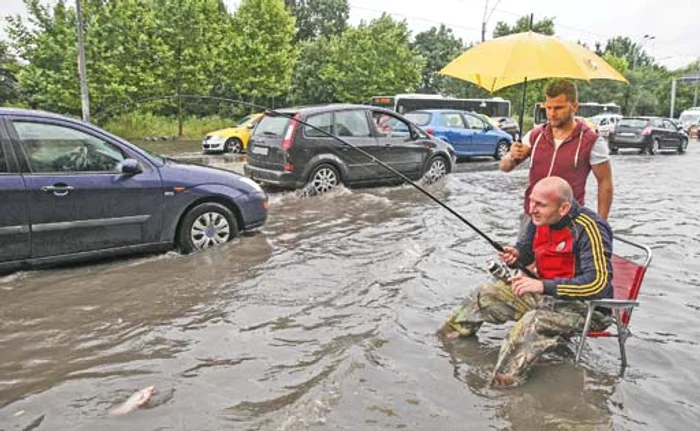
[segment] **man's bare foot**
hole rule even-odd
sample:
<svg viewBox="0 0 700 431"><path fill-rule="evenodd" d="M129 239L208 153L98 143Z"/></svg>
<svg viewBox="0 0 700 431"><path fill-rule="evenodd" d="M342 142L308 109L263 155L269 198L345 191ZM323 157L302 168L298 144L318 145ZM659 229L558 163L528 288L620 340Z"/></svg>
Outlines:
<svg viewBox="0 0 700 431"><path fill-rule="evenodd" d="M454 341L459 337L460 333L451 326L449 321L446 321L437 332L438 337L445 341Z"/></svg>
<svg viewBox="0 0 700 431"><path fill-rule="evenodd" d="M503 389L512 388L519 384L519 380L512 376L507 375L498 373L494 375L491 382L491 386L495 388L499 388Z"/></svg>

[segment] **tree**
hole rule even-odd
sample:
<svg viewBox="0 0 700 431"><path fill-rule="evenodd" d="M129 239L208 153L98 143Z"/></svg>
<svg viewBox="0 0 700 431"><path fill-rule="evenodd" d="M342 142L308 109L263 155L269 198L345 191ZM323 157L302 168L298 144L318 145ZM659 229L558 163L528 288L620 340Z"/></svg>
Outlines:
<svg viewBox="0 0 700 431"><path fill-rule="evenodd" d="M347 23L349 16L349 4L348 0L289 0L285 2L296 19L296 26L297 30L296 39L299 41L313 40L319 37L327 37L339 35L343 33L347 27Z"/></svg>
<svg viewBox="0 0 700 431"><path fill-rule="evenodd" d="M0 107L18 101L19 95L18 83L16 77L20 69L20 67L15 57L10 51L8 44L4 41L0 41Z"/></svg>
<svg viewBox="0 0 700 431"><path fill-rule="evenodd" d="M349 28L340 37L332 39L331 60L325 70L321 71L321 75L331 83L336 101L359 102L365 101L378 94L392 94L412 91L420 81L420 73L423 68L423 60L411 48L409 43L410 35L406 22L396 22L386 13L379 18L368 23L363 22L356 28Z"/></svg>
<svg viewBox="0 0 700 431"><path fill-rule="evenodd" d="M302 42L299 60L295 68L293 80L294 102L300 104L314 104L327 103L336 101L333 89L332 76L325 72L330 66L330 61L334 47L338 44L332 40L337 38L320 37L314 40Z"/></svg>
<svg viewBox="0 0 700 431"><path fill-rule="evenodd" d="M417 34L412 45L414 50L425 60L425 65L421 73L421 79L417 91L421 93L440 94L445 92L445 83L446 77L437 74L446 65L462 53L465 49L461 40L455 37L450 29L441 24L439 28L433 27L430 30Z"/></svg>
<svg viewBox="0 0 700 431"><path fill-rule="evenodd" d="M651 66L654 62L653 58L646 54L640 45L633 42L629 37L617 36L607 41L605 47L604 52L608 52L617 57L625 58L630 66L638 67Z"/></svg>
<svg viewBox="0 0 700 431"><path fill-rule="evenodd" d="M241 97L254 100L266 100L271 102L275 99L289 94L292 76L299 52L293 43L295 32L295 19L286 8L282 0L242 0L233 20L232 35L224 53L228 61L226 69L227 78L223 81Z"/></svg>
<svg viewBox="0 0 700 431"><path fill-rule="evenodd" d="M497 23L492 36L495 38L517 33L529 31L530 29L529 23L530 21L530 16L523 16L517 20L515 24L511 26L501 20ZM546 17L533 23L532 30L533 32L548 35L555 35L554 24L554 17Z"/></svg>
<svg viewBox="0 0 700 431"><path fill-rule="evenodd" d="M24 0L29 14L28 20L31 25L31 30L20 17L9 17L7 31L20 58L29 63L18 73L18 79L28 98L29 106L72 114L80 113L79 91L76 64L77 52L76 47L75 14L61 2L57 2L52 11L37 0Z"/></svg>

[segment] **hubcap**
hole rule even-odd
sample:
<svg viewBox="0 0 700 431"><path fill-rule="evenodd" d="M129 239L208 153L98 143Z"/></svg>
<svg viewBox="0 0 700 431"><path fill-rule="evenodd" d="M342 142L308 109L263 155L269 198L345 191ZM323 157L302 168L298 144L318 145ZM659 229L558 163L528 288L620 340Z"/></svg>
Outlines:
<svg viewBox="0 0 700 431"><path fill-rule="evenodd" d="M197 217L191 228L190 237L192 242L196 249L203 249L224 243L230 239L230 226L228 220L221 213L215 212L206 212Z"/></svg>
<svg viewBox="0 0 700 431"><path fill-rule="evenodd" d="M318 194L326 193L338 185L338 179L336 173L332 169L328 168L323 168L317 171L312 180L312 190Z"/></svg>
<svg viewBox="0 0 700 431"><path fill-rule="evenodd" d="M427 180L432 183L442 178L447 173L447 169L445 163L442 159L435 159L431 164L429 169L426 175Z"/></svg>
<svg viewBox="0 0 700 431"><path fill-rule="evenodd" d="M509 150L508 146L504 144L499 144L498 149L498 151L499 159L504 157L508 154Z"/></svg>

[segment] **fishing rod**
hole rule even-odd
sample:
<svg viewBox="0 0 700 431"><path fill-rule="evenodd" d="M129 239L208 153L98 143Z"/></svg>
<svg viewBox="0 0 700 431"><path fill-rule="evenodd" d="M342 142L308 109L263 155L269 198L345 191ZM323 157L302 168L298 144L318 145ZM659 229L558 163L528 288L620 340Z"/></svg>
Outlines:
<svg viewBox="0 0 700 431"><path fill-rule="evenodd" d="M423 187L412 180L402 173L353 144L316 126L297 118L293 115L268 108L264 106L229 98L214 96L180 95L173 95L156 98L143 99L148 100L191 99L204 99L220 101L231 102L255 109L264 111L266 115L279 116L284 117L303 125L323 134L324 136L332 138L360 153L371 161L381 166L406 182L418 190L430 199L456 217L479 235L485 240L495 249L499 252L504 252L504 247L500 244L492 239L484 232L456 211L447 205ZM519 261L512 266L518 269L531 278L538 278L535 274ZM96 116L100 116L113 110L99 112ZM125 103L122 107L129 105Z"/></svg>

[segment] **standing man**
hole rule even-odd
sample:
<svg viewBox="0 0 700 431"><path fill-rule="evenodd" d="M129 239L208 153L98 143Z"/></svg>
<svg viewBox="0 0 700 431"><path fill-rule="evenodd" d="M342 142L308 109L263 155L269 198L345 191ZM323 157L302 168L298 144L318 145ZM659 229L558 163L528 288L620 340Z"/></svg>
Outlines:
<svg viewBox="0 0 700 431"><path fill-rule="evenodd" d="M508 283L500 280L478 288L453 312L437 333L448 340L474 335L484 322L502 324L510 320L516 321L502 345L491 384L496 387L511 387L521 383L529 370L543 353L557 344L560 337L583 328L588 307L580 299L613 298L612 275L612 233L609 224L592 211L577 204L569 183L558 177L546 177L533 187L529 200L531 219L527 227L525 237L513 247L505 247L501 257L508 265L518 261L528 266L532 265L540 278L535 279L520 275L511 278ZM613 322L610 313L595 310L593 314L592 330L603 330Z"/></svg>
<svg viewBox="0 0 700 431"><path fill-rule="evenodd" d="M573 189L574 197L580 205L584 206L586 181L592 170L598 185L597 212L604 219L608 218L613 196L613 184L609 152L607 142L583 122L574 117L578 108L577 89L573 83L564 79L553 81L545 90L545 106L548 122L535 128L523 139L523 143L514 143L511 147L509 154L502 158L499 165L502 171L510 172L526 159L531 158L528 187L525 193L524 214L521 220L519 238L524 234L524 229L529 219L529 197L535 184L544 177L557 176L567 181Z"/></svg>

